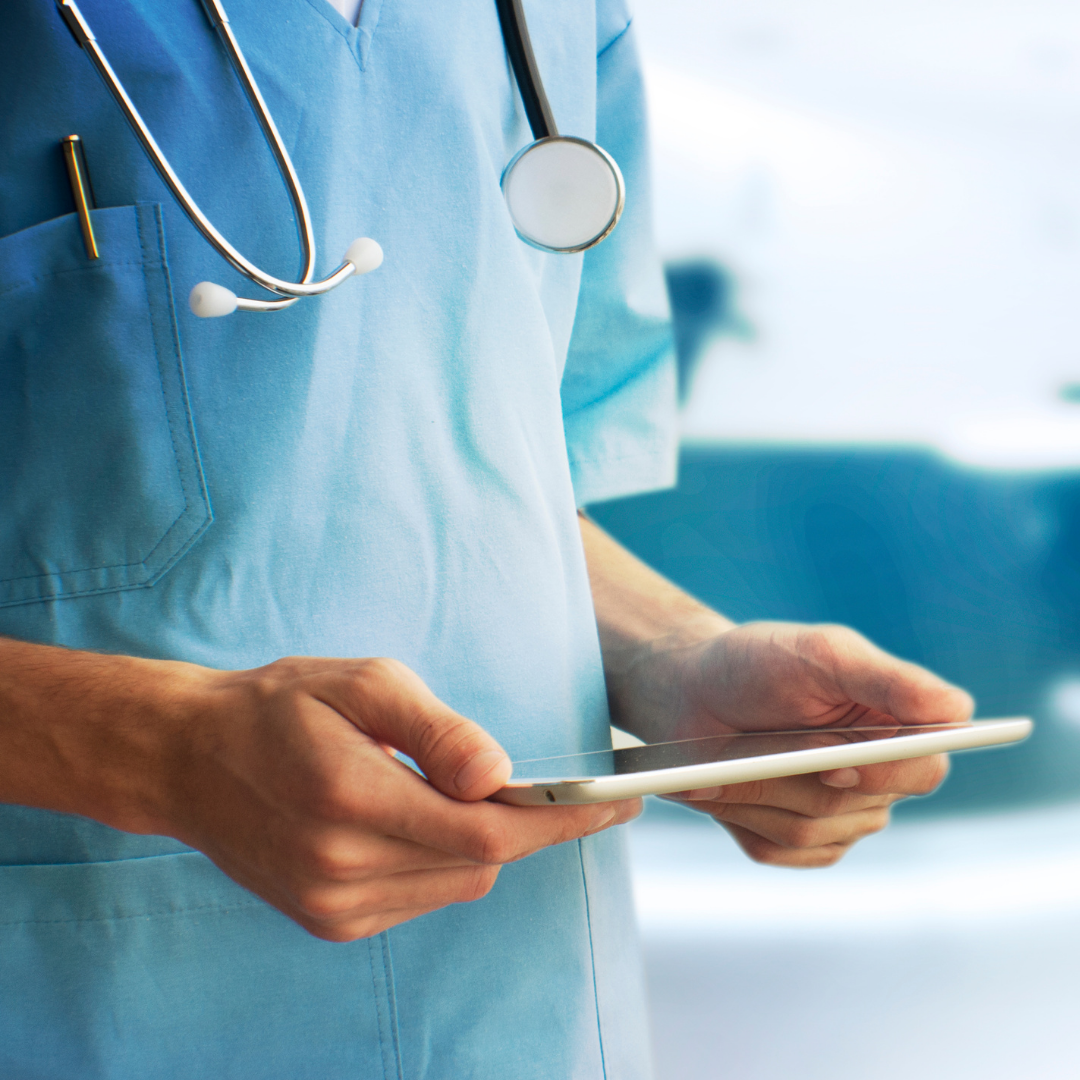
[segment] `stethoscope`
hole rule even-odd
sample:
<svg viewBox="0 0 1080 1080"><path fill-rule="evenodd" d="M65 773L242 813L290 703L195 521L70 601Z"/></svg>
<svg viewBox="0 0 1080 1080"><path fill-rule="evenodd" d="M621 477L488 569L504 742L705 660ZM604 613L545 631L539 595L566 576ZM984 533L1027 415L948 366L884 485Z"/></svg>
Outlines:
<svg viewBox="0 0 1080 1080"><path fill-rule="evenodd" d="M579 253L601 242L614 229L624 206L625 190L621 171L608 153L588 140L558 134L530 43L521 0L496 0L502 34L534 139L511 159L501 178L501 186L513 225L521 240L546 252ZM242 275L283 299L265 300L244 298L209 280L195 284L188 298L191 311L199 317L220 317L236 310L266 312L288 308L300 298L328 293L351 276L366 274L381 265L384 253L375 239L358 237L347 248L342 263L327 277L314 281L315 245L309 209L293 164L230 25L221 0L200 0L226 51L272 151L291 198L303 256L300 281L285 281L261 270L230 244L195 203L164 155L97 42L75 0L56 0L57 7L79 46L87 53L154 167L188 218L215 250Z"/></svg>

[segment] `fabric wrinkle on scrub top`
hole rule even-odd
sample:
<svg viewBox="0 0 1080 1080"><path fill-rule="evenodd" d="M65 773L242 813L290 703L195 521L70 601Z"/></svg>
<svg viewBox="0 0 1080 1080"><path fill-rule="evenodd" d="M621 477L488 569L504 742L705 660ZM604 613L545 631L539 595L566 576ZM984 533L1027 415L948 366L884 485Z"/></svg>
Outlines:
<svg viewBox="0 0 1080 1080"><path fill-rule="evenodd" d="M380 270L282 313L198 321L186 308L187 290L205 278L257 296L192 229L152 170L101 82L48 2L13 0L5 8L12 48L0 72L0 632L20 639L242 669L289 655L396 657L417 671L446 703L484 725L515 758L569 753L608 746L607 700L575 506L671 484L675 470L674 371L661 272L650 243L641 88L629 19L619 0L527 2L530 34L560 128L603 144L627 175L627 211L610 239L583 257L541 254L515 237L498 184L503 167L530 138L491 1L365 0L355 28L324 0L229 0L229 15L300 174L312 210L322 276L355 236L373 235L387 252ZM0 806L0 1077L12 1079L183 1078L482 1080L637 1080L649 1076L648 1045L624 849L619 829L553 848L503 869L492 892L349 945L320 942L223 875L202 855L169 838L125 834L76 817ZM229 240L270 272L294 275L299 258L288 199L255 120L197 1L80 0L97 37L187 188ZM58 145L71 132L83 138L98 206L92 217L103 257L87 262Z"/></svg>

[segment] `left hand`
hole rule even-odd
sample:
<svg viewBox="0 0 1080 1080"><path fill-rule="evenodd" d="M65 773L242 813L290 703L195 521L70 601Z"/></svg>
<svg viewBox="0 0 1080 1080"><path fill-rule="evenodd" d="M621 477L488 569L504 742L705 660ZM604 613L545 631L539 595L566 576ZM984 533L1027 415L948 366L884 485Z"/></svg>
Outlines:
<svg viewBox="0 0 1080 1080"><path fill-rule="evenodd" d="M840 729L852 726L965 722L972 714L971 696L916 665L892 657L850 629L841 626L751 622L740 626L718 625L688 641L685 635L651 641L610 685L617 724L651 742L729 732L804 728ZM800 867L833 865L857 840L886 827L891 806L904 796L929 793L947 776L948 759L937 756L681 793L670 797L716 818L755 862Z"/></svg>

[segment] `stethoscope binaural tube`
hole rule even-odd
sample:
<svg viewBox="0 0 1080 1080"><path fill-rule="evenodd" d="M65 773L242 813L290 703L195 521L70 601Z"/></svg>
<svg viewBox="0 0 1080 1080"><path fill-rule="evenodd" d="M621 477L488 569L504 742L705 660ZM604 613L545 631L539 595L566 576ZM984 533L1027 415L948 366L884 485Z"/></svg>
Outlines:
<svg viewBox="0 0 1080 1080"><path fill-rule="evenodd" d="M553 253L576 253L595 246L608 236L619 220L625 201L625 185L619 166L605 150L586 139L559 135L531 46L521 0L496 0L504 41L534 139L511 159L500 181L512 222L519 237L534 247Z"/></svg>
<svg viewBox="0 0 1080 1080"><path fill-rule="evenodd" d="M267 312L289 307L299 298L327 293L354 274L363 274L377 268L382 262L382 249L371 238L358 238L348 247L343 262L328 277L314 282L315 244L309 209L294 167L232 30L220 0L202 0L203 8L224 45L234 69L255 112L284 179L292 201L303 257L301 278L295 283L270 275L248 260L222 236L194 201L167 160L105 56L74 0L56 0L57 7L78 45L86 52L125 116L129 124L158 173L191 222L218 253L246 278L285 299L269 300L239 298L230 290L211 282L201 282L190 291L189 306L199 317L218 317L236 310Z"/></svg>
<svg viewBox="0 0 1080 1080"><path fill-rule="evenodd" d="M524 241L547 252L568 253L583 251L602 241L616 225L624 205L624 182L617 164L603 149L585 139L559 135L531 48L521 0L496 0L501 29L535 141L518 152L505 169L500 182L515 231ZM204 280L189 293L189 307L199 317L219 317L237 310L266 312L284 309L300 298L327 293L353 275L365 274L381 265L384 253L376 241L362 236L349 245L341 264L327 277L314 281L315 245L310 214L298 176L228 20L222 0L201 0L202 6L224 48L258 120L289 192L302 251L300 280L286 281L263 271L231 245L196 204L169 163L107 59L75 0L54 0L77 45L88 55L149 159L187 217L209 243L236 271L280 298L268 300L238 297L226 287Z"/></svg>

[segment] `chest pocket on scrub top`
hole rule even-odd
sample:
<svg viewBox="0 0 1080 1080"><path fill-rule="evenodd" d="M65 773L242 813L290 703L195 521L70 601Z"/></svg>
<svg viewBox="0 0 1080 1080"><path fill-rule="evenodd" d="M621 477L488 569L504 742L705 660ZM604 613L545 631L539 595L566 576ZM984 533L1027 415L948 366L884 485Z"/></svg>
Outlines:
<svg viewBox="0 0 1080 1080"><path fill-rule="evenodd" d="M75 214L54 219L0 239L0 606L150 586L178 560L212 520L189 410L168 275L160 207L140 204L92 211L101 258L87 260Z"/></svg>

